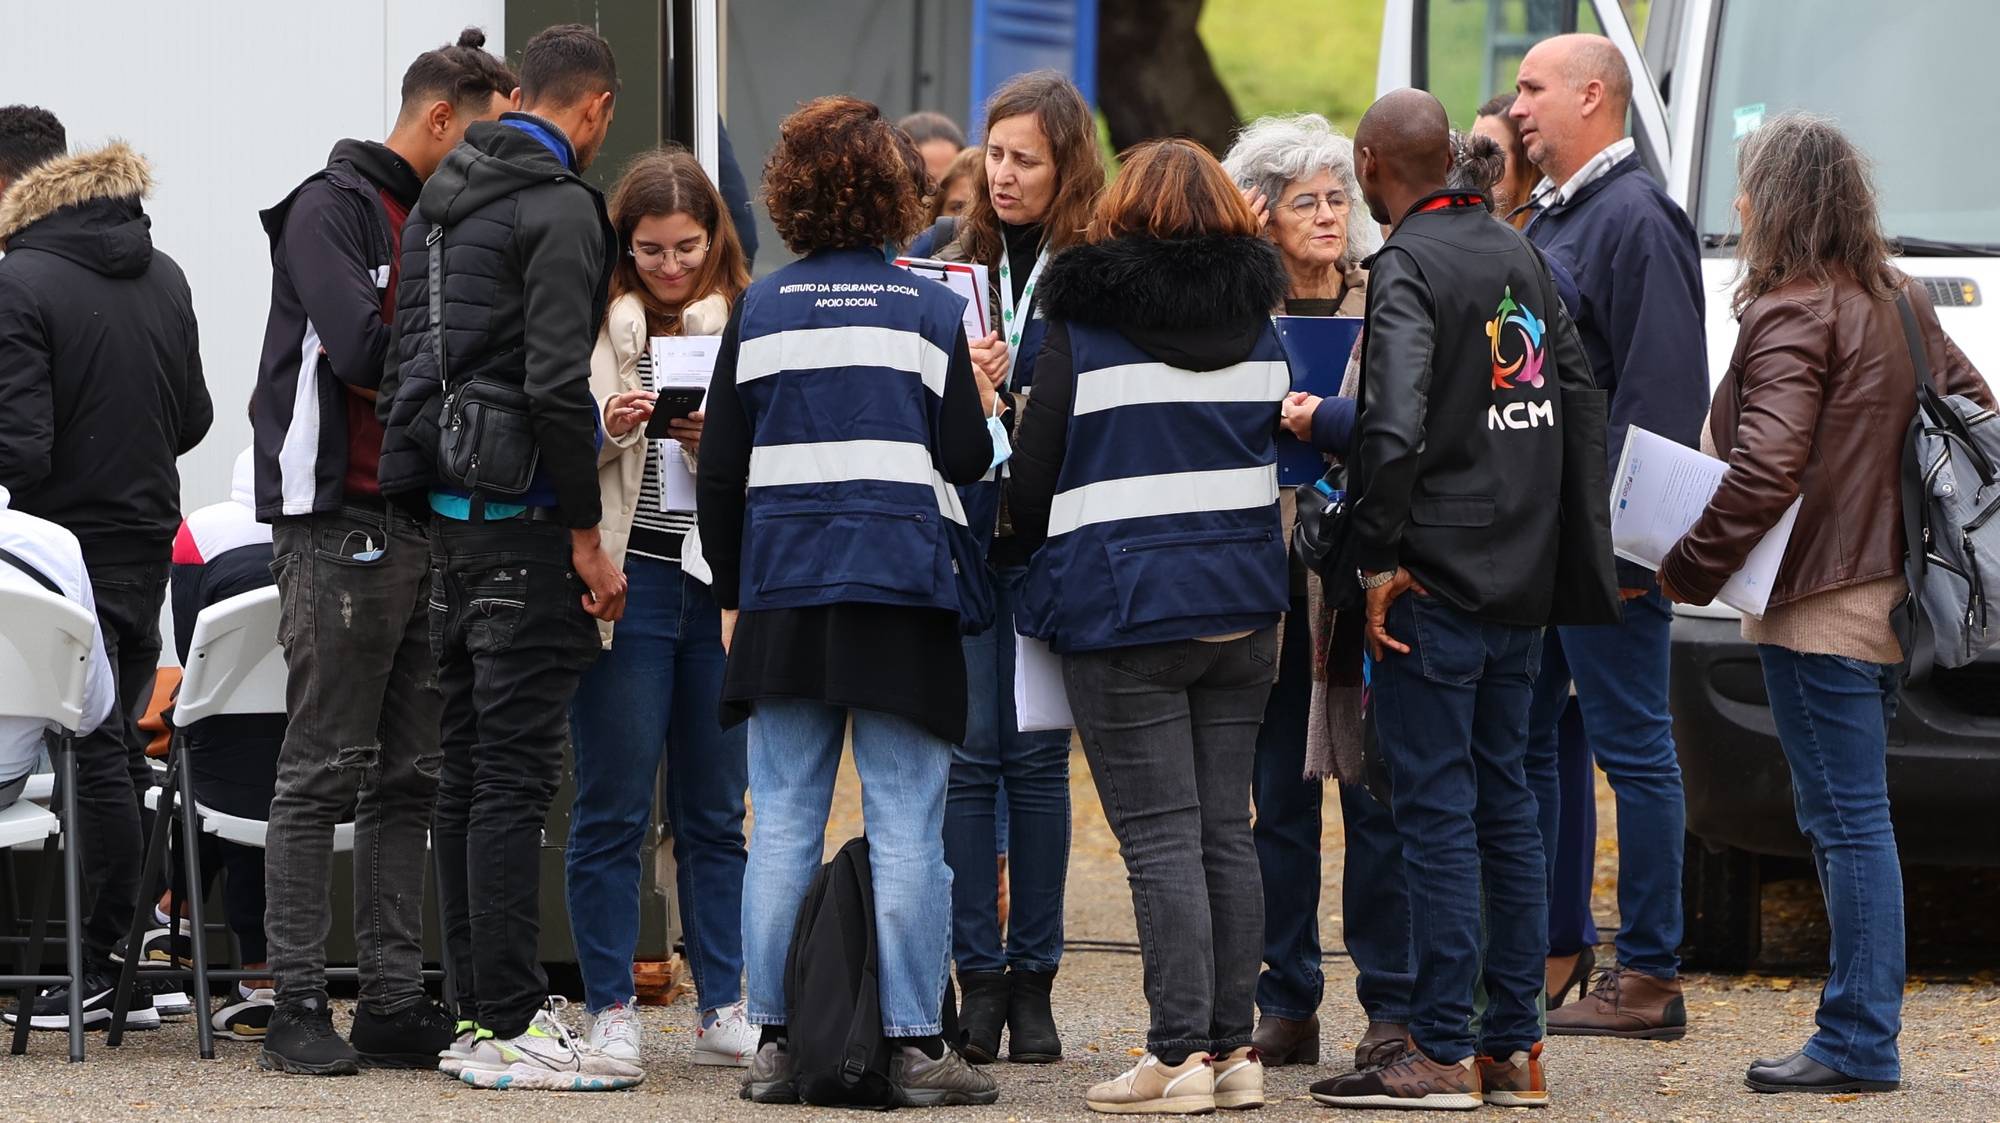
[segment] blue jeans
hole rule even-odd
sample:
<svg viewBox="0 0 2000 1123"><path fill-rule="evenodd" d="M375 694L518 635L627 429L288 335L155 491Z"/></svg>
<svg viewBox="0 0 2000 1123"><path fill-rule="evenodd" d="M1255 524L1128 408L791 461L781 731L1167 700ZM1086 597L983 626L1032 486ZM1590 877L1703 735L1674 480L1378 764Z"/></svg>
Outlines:
<svg viewBox="0 0 2000 1123"><path fill-rule="evenodd" d="M1549 956L1575 955L1600 941L1590 903L1594 881L1596 829L1595 771L1578 701L1568 693L1569 673L1558 628L1545 633L1543 661L1531 710L1526 770L1537 799L1549 888ZM1560 690L1550 688L1551 681L1564 684Z"/></svg>
<svg viewBox="0 0 2000 1123"><path fill-rule="evenodd" d="M802 699L772 698L754 701L748 724L750 797L756 816L742 902L750 1022L760 1025L786 1024L785 962L799 908L822 857L838 762L851 712L853 754L859 776L874 895L883 1033L888 1036L938 1035L950 942L949 905L952 875L943 858L942 825L952 747L905 717Z"/></svg>
<svg viewBox="0 0 2000 1123"><path fill-rule="evenodd" d="M1590 750L1605 773L1616 799L1619 862L1618 899L1622 926L1616 938L1617 959L1623 966L1663 979L1677 976L1682 932L1682 869L1685 839L1685 798L1672 733L1668 702L1671 607L1655 587L1642 597L1623 603L1623 625L1557 628L1564 662L1548 657L1536 685L1538 697L1530 739L1530 772L1542 796L1557 789L1557 724L1572 676ZM1584 781L1587 773L1564 770L1562 784ZM1565 790L1558 800L1564 808L1585 797ZM1545 847L1557 841L1544 836Z"/></svg>
<svg viewBox="0 0 2000 1123"><path fill-rule="evenodd" d="M1064 896L1070 840L1069 731L1018 732L1014 704L1015 610L1026 569L989 570L996 601L995 623L987 632L964 639L969 709L965 742L953 751L944 827L945 856L953 875L952 921L954 958L961 971L995 972L1008 967L1046 973L1057 969L1062 952ZM1004 955L998 923L996 848L1009 851L1010 914ZM1008 822L996 830L998 809L1004 808Z"/></svg>
<svg viewBox="0 0 2000 1123"><path fill-rule="evenodd" d="M1546 940L1546 881L1536 807L1523 767L1529 705L1541 658L1542 630L1486 623L1435 599L1410 593L1390 605L1387 632L1411 648L1408 654L1390 653L1372 669L1372 711L1391 781L1393 814L1403 845L1417 964L1409 1031L1427 1057L1449 1065L1477 1052L1502 1058L1539 1040ZM1474 992L1482 977L1488 998L1479 1039L1473 1034Z"/></svg>
<svg viewBox="0 0 2000 1123"><path fill-rule="evenodd" d="M1790 768L1797 820L1811 847L1831 926L1831 970L1816 1013L1818 1031L1803 1048L1813 1059L1857 1080L1899 1080L1898 1038L1905 973L1904 896L1886 784L1886 728L1896 709L1898 668L1842 657L1802 653L1762 644L1758 650L1776 730Z"/></svg>
<svg viewBox="0 0 2000 1123"><path fill-rule="evenodd" d="M661 762L666 762L664 819L671 825L685 950L702 1011L734 1004L742 993L741 897L747 856L743 831L747 770L745 730L721 728L718 715L724 663L719 634L719 609L707 586L683 573L677 564L640 557L627 558L628 609L614 631L614 643L584 676L571 711L576 791L567 856L568 909L588 1008L593 1013L633 997L632 959L638 942L641 877Z"/></svg>
<svg viewBox="0 0 2000 1123"><path fill-rule="evenodd" d="M1311 1019L1322 1001L1324 982L1317 916L1320 904L1323 783L1303 779L1306 732L1310 709L1312 648L1305 598L1295 597L1284 624L1278 678L1269 698L1258 735L1252 789L1256 817L1253 830L1264 897L1263 960L1266 967L1257 984L1257 1005L1262 1014L1296 1020ZM1410 993L1409 916L1399 840L1389 811L1360 785L1337 784L1346 844L1342 888L1345 944L1357 970L1356 992L1369 1019L1399 1023L1407 1021Z"/></svg>

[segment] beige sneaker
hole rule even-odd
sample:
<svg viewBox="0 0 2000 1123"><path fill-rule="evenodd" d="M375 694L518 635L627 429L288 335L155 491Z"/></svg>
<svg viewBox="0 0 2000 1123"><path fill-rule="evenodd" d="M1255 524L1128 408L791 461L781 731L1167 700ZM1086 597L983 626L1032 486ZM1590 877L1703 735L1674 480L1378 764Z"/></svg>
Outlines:
<svg viewBox="0 0 2000 1123"><path fill-rule="evenodd" d="M1264 1107L1264 1066L1259 1051L1251 1046L1245 1046L1212 1060L1215 1107L1225 1110L1241 1110Z"/></svg>
<svg viewBox="0 0 2000 1123"><path fill-rule="evenodd" d="M1112 1114L1205 1114L1216 1109L1215 1078L1206 1053L1192 1053L1180 1066L1168 1067L1148 1052L1136 1066L1114 1079L1094 1086L1086 1095L1086 1104L1093 1111Z"/></svg>

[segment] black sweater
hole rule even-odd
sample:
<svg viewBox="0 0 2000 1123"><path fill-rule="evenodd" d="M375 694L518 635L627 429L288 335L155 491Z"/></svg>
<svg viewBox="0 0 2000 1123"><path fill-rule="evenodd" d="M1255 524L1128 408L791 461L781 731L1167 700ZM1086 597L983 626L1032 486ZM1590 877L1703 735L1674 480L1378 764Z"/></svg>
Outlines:
<svg viewBox="0 0 2000 1123"><path fill-rule="evenodd" d="M722 702L722 721L731 726L747 717L753 701L772 698L802 698L905 716L953 745L963 741L967 707L965 672L957 613L914 607L845 603L830 606L748 612L739 619L728 658ZM725 330L706 404L697 495L704 557L713 571L713 587L721 608L736 609L739 604L745 500L753 435L735 382L742 302L738 303ZM946 374L941 439L946 480L959 484L977 481L990 466L991 450L969 351L961 333Z"/></svg>

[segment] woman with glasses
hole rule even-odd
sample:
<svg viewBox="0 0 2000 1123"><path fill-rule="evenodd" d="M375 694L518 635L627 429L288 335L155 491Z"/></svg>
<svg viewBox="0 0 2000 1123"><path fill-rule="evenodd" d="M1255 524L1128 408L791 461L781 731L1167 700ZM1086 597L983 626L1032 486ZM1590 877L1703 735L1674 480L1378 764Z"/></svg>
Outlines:
<svg viewBox="0 0 2000 1123"><path fill-rule="evenodd" d="M1267 1066L1319 1063L1318 1011L1324 987L1318 926L1323 778L1336 776L1347 850L1342 889L1345 943L1357 967L1357 993L1369 1023L1356 1048L1356 1066L1367 1065L1376 1051L1400 1047L1413 979L1400 846L1389 812L1362 784L1360 757L1360 639L1357 619L1352 636L1336 635L1331 613L1315 612L1305 572L1294 562L1277 679L1258 736L1253 787L1256 850L1264 890L1263 973L1258 982L1256 1044ZM1359 264L1381 241L1360 200L1351 142L1320 115L1263 118L1245 127L1223 164L1265 221L1264 235L1277 246L1289 282L1285 298L1272 311L1295 316L1363 316L1368 273ZM1285 407L1288 427L1309 440L1319 400L1307 396ZM1352 423L1351 385L1323 406ZM1314 444L1330 445L1323 432Z"/></svg>
<svg viewBox="0 0 2000 1123"><path fill-rule="evenodd" d="M743 826L747 773L745 733L721 728L718 712L724 665L719 608L708 586L682 567L683 549L695 524L692 465L702 436L702 411L670 423L672 440L647 439L653 403L650 336L719 335L749 278L740 244L721 197L691 153L667 148L636 157L612 193L609 210L624 253L614 270L610 305L592 358L591 387L602 408L606 439L600 454L603 546L628 577L628 609L617 626L600 624L605 651L583 677L572 707L576 794L566 861L569 914L590 1015L590 1045L636 1065L640 1055L632 961L638 938L641 878L661 760L667 760L664 816L671 823L686 954L702 1014L695 1033L694 1064L745 1066L757 1040L741 1004L740 898L746 860Z"/></svg>

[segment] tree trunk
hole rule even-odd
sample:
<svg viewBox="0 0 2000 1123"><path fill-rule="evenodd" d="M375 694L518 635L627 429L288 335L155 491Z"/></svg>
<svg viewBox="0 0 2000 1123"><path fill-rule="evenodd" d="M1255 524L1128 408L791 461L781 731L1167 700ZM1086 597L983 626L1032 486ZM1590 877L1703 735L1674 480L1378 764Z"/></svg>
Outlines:
<svg viewBox="0 0 2000 1123"><path fill-rule="evenodd" d="M1099 0L1098 94L1114 146L1121 150L1146 139L1181 135L1199 141L1219 156L1231 145L1240 121L1231 96L1216 73L1196 26L1204 0Z"/></svg>

